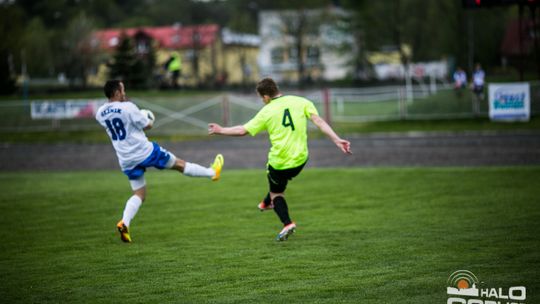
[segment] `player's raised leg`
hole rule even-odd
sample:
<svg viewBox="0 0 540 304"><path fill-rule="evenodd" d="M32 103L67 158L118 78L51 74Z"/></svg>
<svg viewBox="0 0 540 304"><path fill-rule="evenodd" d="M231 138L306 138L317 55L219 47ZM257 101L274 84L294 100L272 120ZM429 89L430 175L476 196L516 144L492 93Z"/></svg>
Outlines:
<svg viewBox="0 0 540 304"><path fill-rule="evenodd" d="M258 204L258 209L262 212L267 210L271 210L275 207L274 206L270 197L270 193L267 193L266 197Z"/></svg>
<svg viewBox="0 0 540 304"><path fill-rule="evenodd" d="M210 178L214 181L219 180L224 163L223 155L219 154L215 157L214 161L210 167L205 167L195 163L191 163L186 161L179 158L174 157L174 161L170 167L170 168L178 171L182 173L187 176L194 177L205 177Z"/></svg>

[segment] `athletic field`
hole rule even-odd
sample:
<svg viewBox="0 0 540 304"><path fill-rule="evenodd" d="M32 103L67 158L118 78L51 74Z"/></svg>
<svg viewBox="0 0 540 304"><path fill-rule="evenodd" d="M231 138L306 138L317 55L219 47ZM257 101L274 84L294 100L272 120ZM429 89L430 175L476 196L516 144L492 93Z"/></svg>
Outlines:
<svg viewBox="0 0 540 304"><path fill-rule="evenodd" d="M275 242L274 238L280 227L277 217L271 212L260 213L255 207L266 191L264 170L230 170L224 172L220 182L188 178L173 172L150 171L147 175L149 191L147 200L132 223L132 244L121 243L114 227L131 192L126 179L119 171L91 171L76 173L1 173L0 212L0 267L1 271L0 298L5 303L447 303L447 279L452 272L462 269L470 270L488 287L527 286L527 303L539 303L540 236L540 167L513 167L509 168L438 168L306 169L288 188L288 201L292 216L298 226L297 233L286 242Z"/></svg>

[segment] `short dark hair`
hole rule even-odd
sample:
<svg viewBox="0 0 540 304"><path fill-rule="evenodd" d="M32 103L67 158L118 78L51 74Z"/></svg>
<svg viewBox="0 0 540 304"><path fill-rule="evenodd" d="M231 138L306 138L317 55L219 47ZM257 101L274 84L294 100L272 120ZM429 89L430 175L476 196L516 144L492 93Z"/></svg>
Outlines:
<svg viewBox="0 0 540 304"><path fill-rule="evenodd" d="M271 78L264 78L257 83L256 89L260 96L262 96L266 95L272 98L278 95L279 93L279 89L275 81Z"/></svg>
<svg viewBox="0 0 540 304"><path fill-rule="evenodd" d="M104 92L106 97L110 99L110 98L114 96L115 92L120 90L121 88L120 83L122 83L122 81L120 80L108 80L105 85L104 88Z"/></svg>

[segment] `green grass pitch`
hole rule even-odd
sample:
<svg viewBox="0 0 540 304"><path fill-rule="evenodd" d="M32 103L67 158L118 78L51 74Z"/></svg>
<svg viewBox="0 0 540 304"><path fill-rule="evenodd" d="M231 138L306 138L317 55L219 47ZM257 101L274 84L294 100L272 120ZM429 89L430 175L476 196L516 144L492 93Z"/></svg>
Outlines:
<svg viewBox="0 0 540 304"><path fill-rule="evenodd" d="M540 167L514 167L510 168L433 168L307 169L291 183L287 194L291 215L298 225L297 233L286 242L279 243L273 240L281 226L273 212L259 212L255 207L266 191L265 170L232 170L224 172L219 182L184 177L176 173L151 170L147 173L148 197L132 224L132 244L122 244L114 228L130 192L127 180L119 171L56 173L0 173L0 214L0 299L6 303L447 303L447 279L452 272L462 269L470 270L488 287L527 286L527 303L540 303L540 238L540 204Z"/></svg>

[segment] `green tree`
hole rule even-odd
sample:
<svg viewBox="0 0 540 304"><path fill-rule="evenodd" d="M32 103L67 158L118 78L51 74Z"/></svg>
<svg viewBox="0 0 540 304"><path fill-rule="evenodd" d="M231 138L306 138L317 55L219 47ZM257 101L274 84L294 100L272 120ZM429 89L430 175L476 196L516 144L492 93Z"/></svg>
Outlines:
<svg viewBox="0 0 540 304"><path fill-rule="evenodd" d="M153 42L150 42L146 51L138 53L134 45L133 39L122 33L119 39L119 44L114 53L112 62L108 64L109 70L109 77L113 79L119 79L124 81L127 86L134 88L146 88L152 85L154 70L156 62L155 51Z"/></svg>
<svg viewBox="0 0 540 304"><path fill-rule="evenodd" d="M113 56L112 62L108 64L109 70L109 77L113 79L119 79L129 83L131 79L130 78L133 66L135 65L136 58L132 41L125 33L121 33L118 45Z"/></svg>
<svg viewBox="0 0 540 304"><path fill-rule="evenodd" d="M37 17L32 19L25 29L23 36L21 38L22 49L24 52L24 60L27 66L27 71L30 77L45 77L50 76L54 71L54 62L53 53L51 45L52 36L50 31L46 29L42 21L39 17Z"/></svg>
<svg viewBox="0 0 540 304"><path fill-rule="evenodd" d="M92 33L94 30L93 20L87 17L85 13L81 13L78 17L72 19L65 31L59 32L61 39L59 57L56 59L62 71L66 73L71 85L75 85L79 81L83 87L86 87L86 79L90 70L97 65L99 51L98 47L92 39Z"/></svg>
<svg viewBox="0 0 540 304"><path fill-rule="evenodd" d="M516 16L516 6L497 7L488 9L465 10L462 6L461 1L447 0L433 1L409 0L376 1L358 0L343 0L344 5L356 14L355 23L358 31L362 33L363 47L370 51L377 51L385 46L392 45L396 47L401 43L410 45L412 49L412 62L436 60L446 57L454 57L458 65L467 66L469 61L469 46L474 56L473 61L479 61L485 66L494 66L500 64L500 46L508 21Z"/></svg>
<svg viewBox="0 0 540 304"><path fill-rule="evenodd" d="M146 86L154 87L158 85L155 78L157 65L156 52L156 42L151 40L148 47L148 51L145 55L143 59L144 65L144 74L146 77L145 82L146 80Z"/></svg>
<svg viewBox="0 0 540 304"><path fill-rule="evenodd" d="M4 94L9 93L13 93L15 89L15 78L16 74L15 67L20 65L20 38L23 34L25 15L23 10L13 5L0 4L0 37L3 37L0 40L0 93Z"/></svg>
<svg viewBox="0 0 540 304"><path fill-rule="evenodd" d="M72 19L84 11L83 4L89 1L87 0L80 0L76 1L70 0L50 0L46 1L24 0L17 0L14 4L23 9L30 18L40 17L40 18L47 29L63 29L70 23Z"/></svg>
<svg viewBox="0 0 540 304"><path fill-rule="evenodd" d="M155 70L156 64L156 58L154 42L153 40L149 40L143 51L136 52L135 60L131 69L128 79L132 86L138 88L146 88L151 87L157 85L154 81Z"/></svg>

